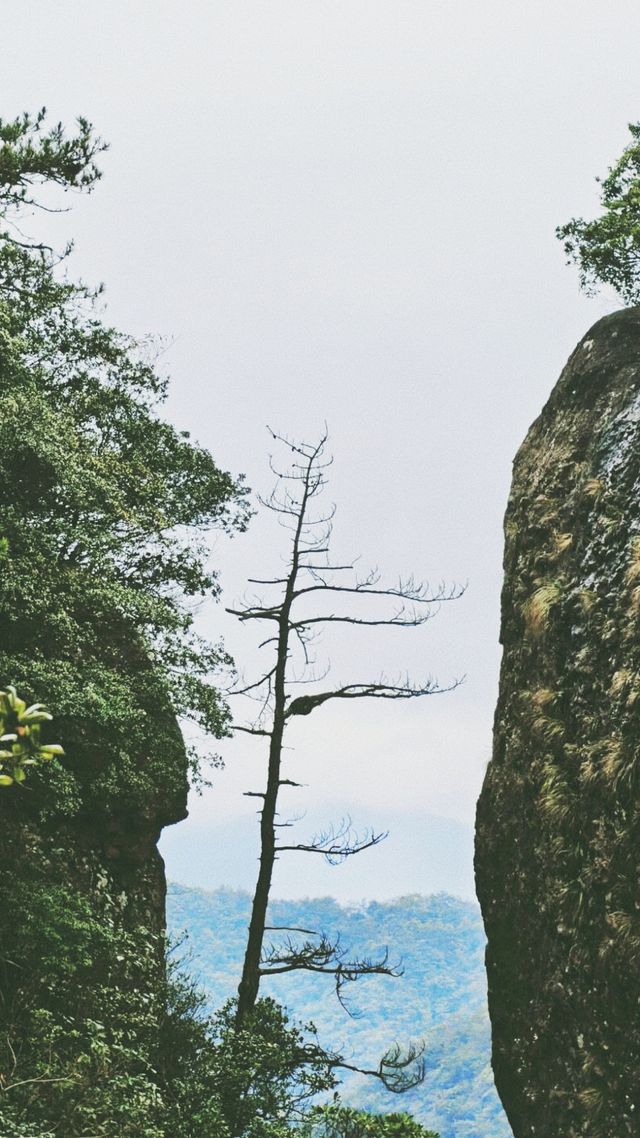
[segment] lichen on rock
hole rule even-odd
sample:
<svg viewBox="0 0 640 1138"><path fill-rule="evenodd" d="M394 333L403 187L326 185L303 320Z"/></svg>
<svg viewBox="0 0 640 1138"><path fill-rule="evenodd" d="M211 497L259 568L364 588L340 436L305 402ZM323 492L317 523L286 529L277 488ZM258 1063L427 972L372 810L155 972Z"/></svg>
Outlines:
<svg viewBox="0 0 640 1138"><path fill-rule="evenodd" d="M640 1093L640 308L631 308L601 319L575 349L539 419L534 423L516 457L507 514L501 637L504 651L494 731L494 750L478 805L475 874L488 938L487 961L495 1078L515 1135L615 1138L639 1133Z"/></svg>

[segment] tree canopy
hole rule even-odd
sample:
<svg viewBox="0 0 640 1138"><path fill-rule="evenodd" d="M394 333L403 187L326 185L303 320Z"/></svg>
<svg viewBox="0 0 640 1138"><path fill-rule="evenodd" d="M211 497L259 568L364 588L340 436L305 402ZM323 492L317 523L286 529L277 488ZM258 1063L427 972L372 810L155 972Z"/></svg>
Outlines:
<svg viewBox="0 0 640 1138"><path fill-rule="evenodd" d="M640 302L640 123L629 124L631 140L616 163L610 168L606 177L600 180L602 215L591 221L576 217L556 230L558 238L562 240L569 263L575 263L579 269L581 287L589 294L595 293L600 285L609 284L616 290L625 304L633 305Z"/></svg>
<svg viewBox="0 0 640 1138"><path fill-rule="evenodd" d="M217 593L218 586L203 537L212 526L229 532L244 527L248 514L241 481L220 470L209 453L159 417L158 408L166 394L166 382L154 366L152 349L106 325L97 306L98 291L68 280L65 255L22 239L24 211L38 205L38 185L88 190L99 177L94 158L103 147L84 119L70 138L59 125L49 129L43 113L0 123L0 469L4 500L2 523L3 561L0 583L0 681L15 683L26 698L44 699L54 711L63 741L80 777L90 778L95 805L105 798L105 787L95 775L104 768L107 745L115 784L127 782L133 805L161 785L163 797L171 796L171 770L152 720L189 716L214 737L225 732L227 713L212 679L226 658L220 646L203 643L193 632L193 601Z"/></svg>
<svg viewBox="0 0 640 1138"><path fill-rule="evenodd" d="M439 1138L434 1132L425 1128L405 1113L395 1113L383 1115L375 1115L336 1103L315 1109L311 1116L311 1138Z"/></svg>

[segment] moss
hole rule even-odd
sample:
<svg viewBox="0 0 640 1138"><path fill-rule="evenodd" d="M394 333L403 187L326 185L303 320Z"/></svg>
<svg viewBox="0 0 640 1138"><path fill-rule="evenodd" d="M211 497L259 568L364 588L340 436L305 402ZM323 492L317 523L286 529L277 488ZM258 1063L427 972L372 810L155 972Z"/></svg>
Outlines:
<svg viewBox="0 0 640 1138"><path fill-rule="evenodd" d="M582 487L582 492L587 496L596 500L601 497L605 489L605 485L602 479L592 478L586 481Z"/></svg>
<svg viewBox="0 0 640 1138"><path fill-rule="evenodd" d="M516 458L506 523L505 578L501 637L504 647L493 751L478 808L476 863L478 894L485 917L494 1069L515 1137L558 1134L594 1138L636 1138L640 1103L640 910L638 906L640 823L640 421L628 409L637 407L640 348L640 309L606 318L590 332L591 350L574 355Z"/></svg>
<svg viewBox="0 0 640 1138"><path fill-rule="evenodd" d="M569 532L560 532L553 535L551 559L556 560L560 559L570 548L574 542L573 534Z"/></svg>
<svg viewBox="0 0 640 1138"><path fill-rule="evenodd" d="M626 573L626 581L627 585L634 585L640 578L640 536L636 536L632 541L630 545L629 556L629 560Z"/></svg>
<svg viewBox="0 0 640 1138"><path fill-rule="evenodd" d="M588 613L593 609L597 602L597 595L594 590L585 588L578 590L577 597L583 612Z"/></svg>
<svg viewBox="0 0 640 1138"><path fill-rule="evenodd" d="M562 587L558 581L548 581L538 585L523 606L523 615L527 632L532 636L537 638L547 630L552 609L557 605L562 596Z"/></svg>

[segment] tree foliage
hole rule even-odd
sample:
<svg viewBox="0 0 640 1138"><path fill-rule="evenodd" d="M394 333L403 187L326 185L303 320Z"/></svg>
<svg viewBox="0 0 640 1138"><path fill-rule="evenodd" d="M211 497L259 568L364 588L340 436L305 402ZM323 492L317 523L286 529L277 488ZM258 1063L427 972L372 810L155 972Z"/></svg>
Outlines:
<svg viewBox="0 0 640 1138"><path fill-rule="evenodd" d="M52 717L41 704L34 704L28 707L25 701L19 698L15 689L10 685L6 691L0 691L0 785L5 787L25 780L28 768L50 760L65 753L59 744L41 742L40 733L42 724L50 721Z"/></svg>
<svg viewBox="0 0 640 1138"><path fill-rule="evenodd" d="M336 1103L314 1109L310 1116L310 1135L314 1138L439 1138L434 1132L426 1129L406 1113L396 1113L381 1115L375 1115Z"/></svg>
<svg viewBox="0 0 640 1138"><path fill-rule="evenodd" d="M568 261L578 266L581 287L592 296L603 283L612 286L626 304L637 304L640 300L640 123L629 124L631 140L616 163L610 168L606 177L600 180L602 215L590 221L577 217L557 229L557 236L563 242Z"/></svg>
<svg viewBox="0 0 640 1138"><path fill-rule="evenodd" d="M10 1138L47 1138L57 1132L68 1136L117 1133L124 1138L164 1138L158 1125L154 1076L161 976L157 941L143 930L130 932L122 927L122 900L103 891L90 901L64 882L65 850L43 850L34 839L28 862L0 882L0 902L12 915L11 923L0 921L0 979L2 1032L0 1038L0 1133Z"/></svg>
<svg viewBox="0 0 640 1138"><path fill-rule="evenodd" d="M192 983L173 969L166 980L158 936L142 926L128 930L122 922L127 900L104 889L91 902L60 881L65 851L49 852L49 867L36 859L22 874L6 875L0 885L0 903L14 914L11 928L0 922L0 978L2 1031L0 1035L0 1132L4 1138L88 1138L289 1138L309 1096L334 1087L334 1078L313 1042L313 1025L300 1030L272 1000L260 1000L241 1034L235 1031L233 1003L211 1016Z"/></svg>
<svg viewBox="0 0 640 1138"><path fill-rule="evenodd" d="M219 469L209 453L159 417L158 408L166 394L166 382L154 367L152 346L139 344L105 324L98 309L96 291L68 280L52 250L17 239L15 223L27 206L37 205L37 183L52 183L66 190L90 188L99 176L94 161L102 146L84 119L70 139L60 126L48 128L43 114L0 123L0 339L0 477L4 498L2 530L6 545L0 581L0 679L14 683L30 698L44 699L53 709L66 747L98 810L107 790L98 780L107 756L120 768L113 785L128 783L134 804L171 792L171 777L178 777L152 721L168 723L177 714L190 717L214 737L224 733L228 714L212 679L226 657L219 646L203 643L193 632L193 606L199 597L218 593L217 577L209 562L204 536L211 527L232 531L245 525L247 513L240 482Z"/></svg>
<svg viewBox="0 0 640 1138"><path fill-rule="evenodd" d="M38 203L33 191L34 185L53 183L65 189L89 190L102 175L94 160L98 154L106 149L106 145L96 136L90 123L82 117L78 119L78 129L75 135L68 137L61 123L49 126L45 107L34 116L26 112L12 120L0 120L0 212L3 217L9 211Z"/></svg>

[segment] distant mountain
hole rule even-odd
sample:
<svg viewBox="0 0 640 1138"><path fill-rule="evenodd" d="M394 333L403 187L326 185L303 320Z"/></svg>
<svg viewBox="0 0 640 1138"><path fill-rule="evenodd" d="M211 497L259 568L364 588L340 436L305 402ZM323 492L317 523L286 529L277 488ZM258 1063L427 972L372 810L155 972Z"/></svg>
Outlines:
<svg viewBox="0 0 640 1138"><path fill-rule="evenodd" d="M388 811L382 820L365 812L357 803L345 806L345 813L353 817L356 830L367 827L390 832L386 841L339 866L329 867L322 858L308 858L293 854L277 862L274 887L280 897L322 896L328 893L343 902L362 897L392 898L398 895L398 881L404 893L432 894L442 891L471 900L475 898L473 875L473 828L452 819L420 812L396 814ZM259 831L255 815L251 814L224 820L203 818L197 809L185 824L165 829L160 846L170 878L198 888L227 887L252 890L257 870ZM316 809L298 824L299 834L310 835L325 827L331 817Z"/></svg>
<svg viewBox="0 0 640 1138"><path fill-rule="evenodd" d="M423 1085L398 1098L368 1080L355 1076L344 1082L344 1097L354 1104L382 1110L407 1110L445 1138L510 1138L511 1133L494 1088L489 1063L490 1048L483 961L484 937L478 905L443 894L432 896L413 895L392 901L343 906L331 898L272 902L269 922L317 929L340 938L355 953L374 955L388 945L392 959L402 958L405 973L401 978L371 977L360 980L351 991L351 1008L358 1018L350 1018L334 997L330 979L303 973L266 981L263 990L285 1004L295 1020L312 1020L318 1028L320 1041L373 1066L391 1042L425 1038L427 1042L427 1076ZM187 931L191 970L206 990L213 1008L220 1005L236 990L250 906L249 893L225 889L208 892L174 884L169 887L168 912L170 932L175 936Z"/></svg>

